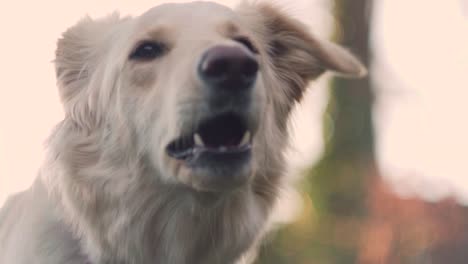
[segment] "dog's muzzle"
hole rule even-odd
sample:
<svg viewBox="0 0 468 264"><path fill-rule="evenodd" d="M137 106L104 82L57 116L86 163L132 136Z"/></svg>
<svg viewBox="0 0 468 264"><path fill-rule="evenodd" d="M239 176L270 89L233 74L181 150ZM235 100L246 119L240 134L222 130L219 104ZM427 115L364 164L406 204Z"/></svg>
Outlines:
<svg viewBox="0 0 468 264"><path fill-rule="evenodd" d="M169 143L166 148L166 152L169 156L182 162L194 172L195 177L205 178L202 181L218 186L235 182L240 183L247 179L250 168L251 153L253 140L258 125L258 119L252 109L252 91L258 74L259 66L257 61L253 54L246 49L239 46L216 46L207 50L202 56L198 66L198 74L203 86L203 91L206 99L200 113L195 114L195 116L203 116L200 120L195 121L191 120L190 129L186 129L180 136Z"/></svg>

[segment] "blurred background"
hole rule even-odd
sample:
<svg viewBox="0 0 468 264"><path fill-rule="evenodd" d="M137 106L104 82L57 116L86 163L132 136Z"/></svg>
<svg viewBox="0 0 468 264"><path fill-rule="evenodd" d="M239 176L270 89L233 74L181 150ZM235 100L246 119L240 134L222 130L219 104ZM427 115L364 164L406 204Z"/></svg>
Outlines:
<svg viewBox="0 0 468 264"><path fill-rule="evenodd" d="M387 264L410 263L468 263L468 138L468 0L275 0L288 12L305 22L316 35L342 43L358 56L371 69L368 78L360 80L339 79L329 75L312 84L304 101L295 111L291 124L293 147L288 154L291 165L290 182L298 191L285 189L272 222L278 231L272 233L262 247L257 264L293 264L377 263ZM0 2L0 30L2 37L0 52L0 184L0 207L8 195L28 187L33 180L44 156L42 143L52 128L63 116L56 89L52 62L56 38L85 14L98 17L117 9L123 14L136 15L163 1L129 0L75 1L44 0L26 3L22 1ZM220 2L234 7L237 1L224 0Z"/></svg>

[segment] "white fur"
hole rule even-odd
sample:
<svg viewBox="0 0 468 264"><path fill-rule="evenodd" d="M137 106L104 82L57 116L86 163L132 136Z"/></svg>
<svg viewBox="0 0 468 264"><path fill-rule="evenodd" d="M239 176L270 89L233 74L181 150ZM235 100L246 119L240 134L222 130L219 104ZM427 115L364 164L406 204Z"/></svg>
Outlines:
<svg viewBox="0 0 468 264"><path fill-rule="evenodd" d="M289 18L272 6L257 4L244 4L235 11L213 3L198 2L189 4L173 4L157 7L137 18L119 18L117 14L100 20L84 19L67 31L58 43L56 65L59 90L67 116L56 128L48 142L47 159L34 185L27 191L12 197L0 213L0 264L127 263L150 263L197 264L246 262L254 259L256 246L265 230L269 212L273 207L285 166L283 156L287 135L286 123L292 105L299 100L308 81L316 78L327 69L354 76L362 75L365 69L348 53L339 47L315 38L299 22ZM193 70L203 51L215 44L239 45L223 33L227 23L233 24L242 34L247 34L258 47L261 71L254 89L255 105L251 114L256 116L259 128L254 140L250 181L240 188L224 194L200 192L205 183L197 180L200 175L164 154L164 146L181 132L184 123L199 118L198 106L204 99L199 92L202 86ZM148 38L150 33L172 44L171 52L154 62L139 65L128 61L128 54L139 39Z"/></svg>

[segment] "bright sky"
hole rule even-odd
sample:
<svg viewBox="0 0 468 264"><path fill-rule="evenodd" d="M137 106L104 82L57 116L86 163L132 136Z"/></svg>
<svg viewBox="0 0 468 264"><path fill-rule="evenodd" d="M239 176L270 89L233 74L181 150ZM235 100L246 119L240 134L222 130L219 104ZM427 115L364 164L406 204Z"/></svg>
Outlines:
<svg viewBox="0 0 468 264"><path fill-rule="evenodd" d="M451 185L461 194L468 194L468 158L466 152L468 148L468 104L464 101L468 100L468 20L462 16L459 0L381 0L375 25L378 55L383 57L376 67L383 81L379 88L382 99L377 107L378 113L376 120L379 130L378 154L382 167L402 194L418 193L429 199L435 199L449 189L440 187ZM124 14L139 14L159 1L140 0L100 1L88 0L74 1L46 0L25 2L19 1L0 2L0 30L2 37L0 68L2 84L0 88L0 206L6 196L29 186L35 177L43 157L42 143L52 128L62 117L63 113L57 97L52 61L56 40L63 31L88 12L93 17L105 15L118 8ZM298 110L294 120L296 151L290 157L297 167L317 158L321 150L320 131L320 117L325 101L325 91L320 84L312 91ZM279 0L290 12L302 18L320 35L325 36L332 18L325 0ZM221 2L231 5L239 1L226 0ZM407 183L401 185L401 178Z"/></svg>
<svg viewBox="0 0 468 264"><path fill-rule="evenodd" d="M453 191L463 202L468 202L468 24L468 19L463 11L461 0L430 1L426 0L386 0L378 9L376 24L377 53L388 68L379 72L380 82L379 92L381 96L376 119L379 130L379 156L381 165L388 177L392 177L401 193L408 195L415 192L429 199L436 199Z"/></svg>

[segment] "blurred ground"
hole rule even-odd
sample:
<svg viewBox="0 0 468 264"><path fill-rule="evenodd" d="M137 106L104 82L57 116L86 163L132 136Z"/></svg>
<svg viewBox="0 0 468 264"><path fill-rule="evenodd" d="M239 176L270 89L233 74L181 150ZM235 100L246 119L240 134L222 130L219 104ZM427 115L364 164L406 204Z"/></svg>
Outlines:
<svg viewBox="0 0 468 264"><path fill-rule="evenodd" d="M416 264L437 263L460 264L467 263L468 257L468 208L458 204L455 199L448 197L438 202L427 202L415 197L405 199L397 196L385 182L378 178L371 184L367 203L370 209L368 218L357 226L357 230L362 230L363 234L359 252L359 263L367 264L390 264L409 263Z"/></svg>

